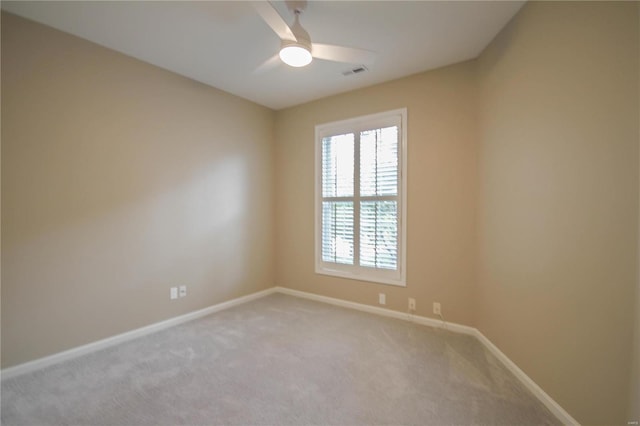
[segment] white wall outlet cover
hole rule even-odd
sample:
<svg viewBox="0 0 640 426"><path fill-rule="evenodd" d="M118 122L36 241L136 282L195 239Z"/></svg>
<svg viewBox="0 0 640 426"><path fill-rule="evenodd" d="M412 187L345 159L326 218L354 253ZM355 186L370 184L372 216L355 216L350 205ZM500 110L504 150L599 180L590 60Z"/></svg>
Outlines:
<svg viewBox="0 0 640 426"><path fill-rule="evenodd" d="M409 310L416 310L416 302L414 298L409 298L408 300L408 304Z"/></svg>
<svg viewBox="0 0 640 426"><path fill-rule="evenodd" d="M440 303L436 302L434 302L433 305L433 313L437 315L440 315L441 313L441 307Z"/></svg>
<svg viewBox="0 0 640 426"><path fill-rule="evenodd" d="M170 299L176 299L178 296L178 291L177 287L171 287L170 290Z"/></svg>
<svg viewBox="0 0 640 426"><path fill-rule="evenodd" d="M386 303L386 295L383 293L379 293L379 304L381 305L385 305Z"/></svg>
<svg viewBox="0 0 640 426"><path fill-rule="evenodd" d="M180 286L179 289L179 297L185 297L187 293L187 287L185 286Z"/></svg>

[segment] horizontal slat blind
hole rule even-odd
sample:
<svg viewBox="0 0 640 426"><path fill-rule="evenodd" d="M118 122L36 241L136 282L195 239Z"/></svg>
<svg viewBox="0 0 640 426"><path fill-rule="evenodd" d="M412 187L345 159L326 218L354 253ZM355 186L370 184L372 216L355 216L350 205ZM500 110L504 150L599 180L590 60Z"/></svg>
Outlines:
<svg viewBox="0 0 640 426"><path fill-rule="evenodd" d="M375 196L398 195L398 128L394 126L390 127L361 132L360 137L360 196Z"/></svg>
<svg viewBox="0 0 640 426"><path fill-rule="evenodd" d="M322 202L322 261L353 265L354 261L354 202Z"/></svg>
<svg viewBox="0 0 640 426"><path fill-rule="evenodd" d="M354 133L341 135L324 138L322 142L322 191L323 197L346 197L353 196L354 192Z"/></svg>
<svg viewBox="0 0 640 426"><path fill-rule="evenodd" d="M397 201L364 201L360 203L360 262L361 266L395 270L397 269L398 239Z"/></svg>
<svg viewBox="0 0 640 426"><path fill-rule="evenodd" d="M346 197L352 197L344 201L323 201L322 208L322 261L354 265L354 204L353 200L354 190L354 149L355 137L353 133L324 138L322 142L322 189L323 197L333 198Z"/></svg>

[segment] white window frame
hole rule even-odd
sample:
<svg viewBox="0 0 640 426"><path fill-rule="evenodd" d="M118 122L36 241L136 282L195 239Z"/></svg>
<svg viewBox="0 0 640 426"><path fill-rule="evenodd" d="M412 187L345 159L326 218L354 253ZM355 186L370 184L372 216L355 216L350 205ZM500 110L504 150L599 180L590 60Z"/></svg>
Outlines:
<svg viewBox="0 0 640 426"><path fill-rule="evenodd" d="M319 274L405 287L406 283L406 236L407 222L406 218L407 182L407 108L402 108L389 111L333 122L322 124L315 126L315 272ZM323 138L350 133L358 134L363 131L387 127L398 125L399 149L398 157L399 177L398 206L398 271L393 271L355 265L346 265L322 261L322 254L322 142ZM353 250L360 250L356 245ZM358 187L353 191L359 191ZM355 234L360 231L354 230Z"/></svg>

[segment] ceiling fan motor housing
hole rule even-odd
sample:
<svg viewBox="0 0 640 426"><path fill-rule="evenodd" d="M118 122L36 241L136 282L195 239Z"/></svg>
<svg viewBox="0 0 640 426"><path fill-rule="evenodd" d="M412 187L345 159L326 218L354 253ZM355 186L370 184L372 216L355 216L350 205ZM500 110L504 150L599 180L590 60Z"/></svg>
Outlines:
<svg viewBox="0 0 640 426"><path fill-rule="evenodd" d="M302 26L299 21L299 17L302 11L299 10L295 10L295 20L292 26L290 27L291 31L296 37L297 41L289 40L283 40L282 48L291 45L297 45L301 46L305 48L311 52L312 48L312 45L310 37L308 33Z"/></svg>
<svg viewBox="0 0 640 426"><path fill-rule="evenodd" d="M293 40L282 40L281 49L283 49L286 47L290 46L294 46L303 47L304 48L310 52L312 52L312 46L311 41L299 38L298 39L297 41Z"/></svg>

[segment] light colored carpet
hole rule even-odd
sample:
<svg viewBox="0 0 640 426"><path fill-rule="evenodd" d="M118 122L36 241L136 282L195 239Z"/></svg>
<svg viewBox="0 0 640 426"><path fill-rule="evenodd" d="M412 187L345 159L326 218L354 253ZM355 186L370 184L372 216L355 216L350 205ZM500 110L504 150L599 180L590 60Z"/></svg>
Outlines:
<svg viewBox="0 0 640 426"><path fill-rule="evenodd" d="M559 424L557 419L473 337L279 294L276 294L191 322L35 372L2 381L2 425L10 425L334 425Z"/></svg>

